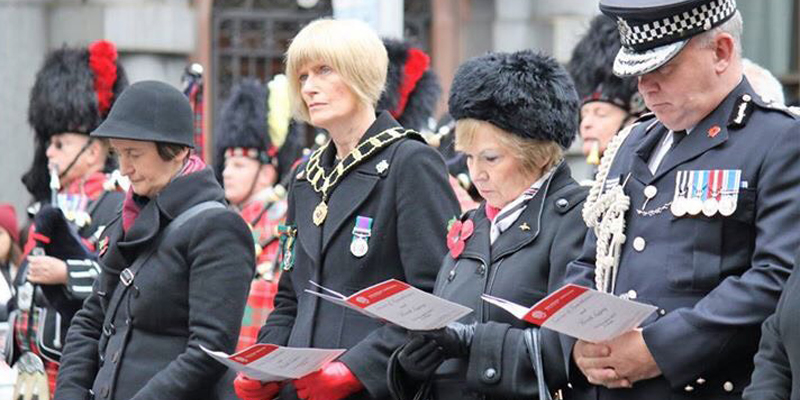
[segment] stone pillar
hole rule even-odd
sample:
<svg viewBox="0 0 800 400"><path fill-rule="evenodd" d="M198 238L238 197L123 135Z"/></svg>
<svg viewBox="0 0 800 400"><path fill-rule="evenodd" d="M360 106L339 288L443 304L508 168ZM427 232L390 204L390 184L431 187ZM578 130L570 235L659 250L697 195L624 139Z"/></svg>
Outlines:
<svg viewBox="0 0 800 400"><path fill-rule="evenodd" d="M20 223L27 221L24 211L30 200L30 196L20 181L21 176L29 168L33 154L33 131L27 122L29 94L35 80L35 74L42 64L47 47L47 15L45 2L36 0L0 0L0 61L0 81L2 85L0 92L0 149L0 202L10 202L16 207Z"/></svg>

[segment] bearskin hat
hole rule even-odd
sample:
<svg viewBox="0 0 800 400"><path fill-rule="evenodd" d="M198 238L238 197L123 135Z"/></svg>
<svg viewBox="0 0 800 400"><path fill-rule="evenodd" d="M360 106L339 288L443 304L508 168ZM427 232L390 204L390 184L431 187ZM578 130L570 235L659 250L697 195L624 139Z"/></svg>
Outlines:
<svg viewBox="0 0 800 400"><path fill-rule="evenodd" d="M419 49L410 46L408 42L395 39L384 38L383 42L387 50L389 61L386 85L378 104L378 109L390 111L392 115L403 127L420 131L428 127L428 120L433 116L437 102L441 93L441 89L437 75L430 67L430 58L426 53Z"/></svg>
<svg viewBox="0 0 800 400"><path fill-rule="evenodd" d="M567 67L575 83L576 89L583 104L595 101L601 101L613 104L621 108L630 114L638 116L646 111L643 99L639 94L635 77L620 78L612 73L614 60L621 46L617 23L611 18L602 14L595 17L591 22L587 32L578 43L574 49Z"/></svg>
<svg viewBox="0 0 800 400"><path fill-rule="evenodd" d="M49 53L36 76L35 83L31 91L28 112L28 120L35 133L35 148L32 166L23 176L22 181L37 202L49 198L48 176L46 151L48 143L53 135L66 132L88 134L101 124L108 113L113 103L128 84L127 76L123 67L118 62L118 54L113 43L101 40L81 48L62 47ZM109 158L106 167L107 172L114 167L113 159Z"/></svg>
<svg viewBox="0 0 800 400"><path fill-rule="evenodd" d="M465 61L457 70L450 90L449 111L453 118L457 120L468 118L484 121L523 138L557 142L564 149L569 147L577 133L579 103L572 80L564 68L552 57L528 50L511 53L490 53Z"/></svg>
<svg viewBox="0 0 800 400"><path fill-rule="evenodd" d="M216 169L220 177L224 166L225 152L230 149L255 149L254 158L264 163L270 162L270 156L268 152L271 146L268 130L267 118L268 114L267 103L268 89L256 79L245 79L233 87L230 96L223 106L215 140L216 155L215 159Z"/></svg>
<svg viewBox="0 0 800 400"><path fill-rule="evenodd" d="M277 167L279 182L299 155L302 147L298 141L295 125L286 118L279 122L275 122L267 102L276 102L271 89L254 79L245 79L234 87L222 110L215 147L215 168L218 178L221 178L226 152L235 151L251 157L263 163L271 163ZM276 125L289 125L284 127L287 131L280 135L274 135L270 132L280 129ZM281 90L277 86L274 94L280 96L277 92ZM270 85L274 87L273 82L277 82L278 76ZM283 106L284 101L277 101ZM281 105L272 104L277 108Z"/></svg>

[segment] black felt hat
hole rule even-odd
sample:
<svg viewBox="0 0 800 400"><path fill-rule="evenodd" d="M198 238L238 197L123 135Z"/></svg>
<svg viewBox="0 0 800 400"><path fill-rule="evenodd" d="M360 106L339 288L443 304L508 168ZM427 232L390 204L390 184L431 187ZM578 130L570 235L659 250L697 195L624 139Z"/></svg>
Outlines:
<svg viewBox="0 0 800 400"><path fill-rule="evenodd" d="M106 120L95 130L91 133L92 137L115 139L125 139L182 145L189 147L194 147L194 136L193 113L188 99L177 89L166 83L158 81L140 81L128 87L120 96L113 106Z"/></svg>

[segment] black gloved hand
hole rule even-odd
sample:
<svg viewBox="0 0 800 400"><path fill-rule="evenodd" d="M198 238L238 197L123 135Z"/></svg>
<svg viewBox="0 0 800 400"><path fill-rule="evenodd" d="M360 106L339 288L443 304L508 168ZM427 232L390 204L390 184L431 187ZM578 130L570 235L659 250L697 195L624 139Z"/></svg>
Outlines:
<svg viewBox="0 0 800 400"><path fill-rule="evenodd" d="M422 335L434 340L442 349L442 352L445 358L463 358L469 356L470 350L476 327L476 323L472 323L467 325L456 322L452 322L442 329L428 332L423 332Z"/></svg>
<svg viewBox="0 0 800 400"><path fill-rule="evenodd" d="M46 205L37 213L34 220L35 226L35 232L49 239L49 243L45 242L40 244L44 249L46 255L63 260L72 259L80 259L95 258L83 244L74 227L70 225L64 216L61 210L50 205Z"/></svg>
<svg viewBox="0 0 800 400"><path fill-rule="evenodd" d="M444 360L441 349L434 340L429 339L421 335L412 334L410 341L406 343L397 355L398 362L406 374L413 379L419 381L424 381L435 371Z"/></svg>

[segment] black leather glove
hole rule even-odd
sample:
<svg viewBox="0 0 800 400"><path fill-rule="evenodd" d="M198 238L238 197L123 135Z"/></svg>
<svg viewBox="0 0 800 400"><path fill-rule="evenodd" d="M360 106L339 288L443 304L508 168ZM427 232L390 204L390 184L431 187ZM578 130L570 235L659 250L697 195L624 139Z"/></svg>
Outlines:
<svg viewBox="0 0 800 400"><path fill-rule="evenodd" d="M463 358L469 356L470 350L476 327L476 323L472 323L467 325L456 322L448 324L445 328L434 331L423 332L422 335L434 340L442 349L442 352L445 358Z"/></svg>
<svg viewBox="0 0 800 400"><path fill-rule="evenodd" d="M412 334L411 340L404 345L397 355L397 360L404 371L406 375L417 381L424 381L435 372L435 371L444 360L442 351L435 341L420 335Z"/></svg>
<svg viewBox="0 0 800 400"><path fill-rule="evenodd" d="M35 231L49 239L49 243L45 242L39 244L45 249L45 254L62 260L73 259L81 259L94 258L94 256L89 250L84 247L78 234L65 218L61 210L48 205L46 205L37 213L34 220L35 226Z"/></svg>

